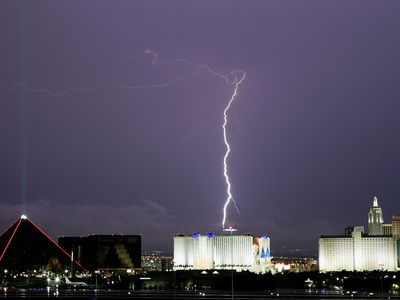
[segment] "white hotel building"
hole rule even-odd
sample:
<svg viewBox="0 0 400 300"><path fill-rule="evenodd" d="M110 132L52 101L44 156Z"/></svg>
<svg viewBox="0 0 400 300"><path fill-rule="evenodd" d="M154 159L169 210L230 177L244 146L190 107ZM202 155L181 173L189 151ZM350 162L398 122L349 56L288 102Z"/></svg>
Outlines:
<svg viewBox="0 0 400 300"><path fill-rule="evenodd" d="M342 236L321 236L319 240L319 268L321 272L334 271L366 271L381 270L396 271L400 268L399 259L399 231L400 229L399 225L400 219L397 215L392 217L392 224L383 224L383 215L381 207L378 204L376 196L368 214L368 220L369 234L364 234L364 227L360 226L346 229L346 234Z"/></svg>
<svg viewBox="0 0 400 300"><path fill-rule="evenodd" d="M246 270L256 272L265 272L270 265L270 240L268 236L254 237L248 234L244 235L216 235L212 233L207 233L203 235L196 233L190 236L182 235L178 235L174 237L174 270L231 270L242 271Z"/></svg>

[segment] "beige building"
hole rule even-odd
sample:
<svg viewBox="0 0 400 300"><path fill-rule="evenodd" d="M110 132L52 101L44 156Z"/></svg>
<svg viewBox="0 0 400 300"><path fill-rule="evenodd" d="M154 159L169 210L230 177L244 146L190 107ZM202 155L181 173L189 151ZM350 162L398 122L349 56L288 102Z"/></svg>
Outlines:
<svg viewBox="0 0 400 300"><path fill-rule="evenodd" d="M392 218L392 234L395 239L399 240L400 238L400 215L393 215Z"/></svg>
<svg viewBox="0 0 400 300"><path fill-rule="evenodd" d="M399 218L392 218L399 223L383 224L383 216L381 207L379 205L376 196L371 207L368 216L368 223L371 234L365 234L362 226L354 227L353 230L347 230L346 235L340 236L321 236L319 240L319 268L321 272L336 271L340 271L344 270L351 271L365 271L382 270L397 271L399 266L398 255L398 240L392 233L398 233L397 228L400 222Z"/></svg>
<svg viewBox="0 0 400 300"><path fill-rule="evenodd" d="M321 236L319 243L319 269L321 272L336 271L365 271L382 270L397 271L397 242L390 236L369 236L360 231L354 231L351 236Z"/></svg>

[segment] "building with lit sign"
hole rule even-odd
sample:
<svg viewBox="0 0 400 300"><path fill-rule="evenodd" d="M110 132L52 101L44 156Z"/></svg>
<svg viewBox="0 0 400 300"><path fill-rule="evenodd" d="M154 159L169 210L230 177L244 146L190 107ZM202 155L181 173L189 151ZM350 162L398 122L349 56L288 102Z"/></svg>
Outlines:
<svg viewBox="0 0 400 300"><path fill-rule="evenodd" d="M379 205L376 196L368 214L368 220L369 234L364 234L364 226L359 226L350 228L346 228L346 234L339 236L321 236L319 240L319 268L321 272L332 271L367 271L380 270L397 271L399 267L398 252L398 235L394 234L393 228L397 228L398 219L395 215L392 219L392 224L384 224L382 209Z"/></svg>

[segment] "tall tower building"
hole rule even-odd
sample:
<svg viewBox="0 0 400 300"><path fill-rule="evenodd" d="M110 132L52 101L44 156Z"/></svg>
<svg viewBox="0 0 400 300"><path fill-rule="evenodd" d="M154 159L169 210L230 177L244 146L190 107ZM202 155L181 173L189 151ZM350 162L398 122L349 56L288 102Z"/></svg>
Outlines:
<svg viewBox="0 0 400 300"><path fill-rule="evenodd" d="M383 226L382 226L384 222L383 217L383 213L381 207L379 206L377 197L375 196L374 198L372 207L370 207L368 215L368 219L369 235L374 236L383 234Z"/></svg>

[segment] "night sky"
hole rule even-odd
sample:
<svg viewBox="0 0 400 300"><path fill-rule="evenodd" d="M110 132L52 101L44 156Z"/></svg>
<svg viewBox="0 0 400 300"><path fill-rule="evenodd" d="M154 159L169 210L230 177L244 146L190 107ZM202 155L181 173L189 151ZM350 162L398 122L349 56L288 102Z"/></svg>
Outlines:
<svg viewBox="0 0 400 300"><path fill-rule="evenodd" d="M53 236L121 233L142 234L143 250L162 249L172 251L174 233L221 232L222 209L226 196L226 188L222 172L222 161L225 149L222 133L223 111L233 91L233 86L203 68L197 70L196 65L207 65L215 71L225 74L237 69L245 70L246 77L229 112L228 135L232 149L229 162L233 194L239 205L240 217L230 205L228 221L244 233L267 234L271 237L272 252L280 247L316 249L319 234L340 234L347 225L366 225L368 210L374 195L378 196L386 222L390 222L391 214L400 212L400 32L400 1L145 1L1 1L0 8L0 226L3 231L24 212ZM145 53L146 48L158 53L158 60ZM178 59L188 59L192 65Z"/></svg>

